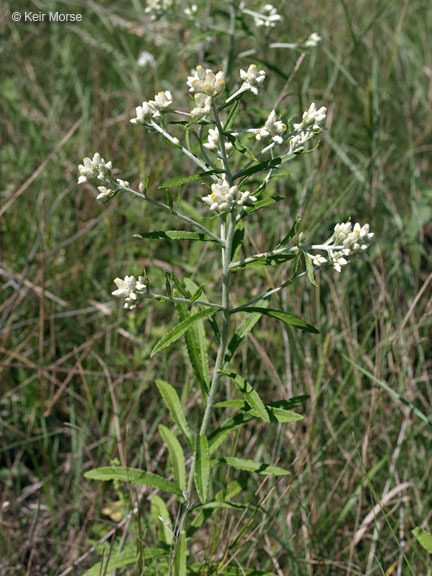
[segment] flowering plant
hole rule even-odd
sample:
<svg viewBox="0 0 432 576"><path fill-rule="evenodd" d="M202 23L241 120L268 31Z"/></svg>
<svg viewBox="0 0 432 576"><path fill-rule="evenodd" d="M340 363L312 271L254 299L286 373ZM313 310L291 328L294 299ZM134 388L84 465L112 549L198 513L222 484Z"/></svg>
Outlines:
<svg viewBox="0 0 432 576"><path fill-rule="evenodd" d="M270 425L274 422L287 423L301 420L302 416L291 409L303 401L298 398L265 403L252 382L247 381L230 365L235 352L262 316L268 316L293 328L312 333L318 332L314 326L290 312L270 307L272 297L301 277L307 277L315 286L315 271L330 266L339 273L351 257L366 250L373 236L367 224L337 223L329 238L319 243L306 243L297 219L279 243L268 251L239 259L243 245L244 229L249 215L282 199L267 193L272 179L281 166L308 152L308 142L314 142L325 130L326 108L311 104L298 123L282 120L275 109L270 110L264 123L245 127L240 105L249 95L258 96L266 81L266 72L253 64L239 71L237 91L227 94L224 72L197 65L186 80L192 104L189 110L178 110L171 91L160 92L137 107L135 115L130 122L162 137L198 167L199 173L171 180L162 187L181 186L188 182L198 183L201 190L202 211L206 219L190 217L177 208L171 198L165 204L149 195L148 181L139 183L138 189L113 175L113 166L97 153L79 166L79 183L91 182L99 185L97 199L105 202L124 192L174 216L192 230L157 231L141 234L142 238L210 242L220 254L220 289L210 296L190 279L166 274L165 289L154 290L146 272L136 280L132 275L115 279L116 289L112 294L123 299L125 309L132 310L143 300L166 301L174 305L179 322L161 338L152 351L152 356L165 350L183 337L186 349L201 396L201 423L195 430L190 423L177 390L171 383L157 379L156 384L174 424L173 428L161 425L159 431L169 455L169 468L164 476L137 469L115 466L95 469L85 474L90 479L126 481L151 487L167 494L175 513L169 513L167 502L155 493L151 499L152 513L160 527L160 546L143 550L146 565L162 574L201 574L212 567L203 561L192 563L191 540L198 529L221 507L235 508L234 493L213 494L212 481L216 465L262 474L277 476L289 474L288 470L272 463L236 457L223 452L224 443L231 433L255 419ZM293 275L281 285L269 289L234 308L229 295L236 280L233 273L254 267L273 267L291 261L295 263ZM233 383L238 398L217 403L222 382ZM214 358L203 319L208 319L218 349ZM216 574L229 574L230 559L220 557ZM234 414L220 424L217 414L219 408L229 409ZM275 23L277 19L268 4L265 22ZM234 319L243 314L244 320L233 330ZM129 554L126 564L136 562L137 554Z"/></svg>

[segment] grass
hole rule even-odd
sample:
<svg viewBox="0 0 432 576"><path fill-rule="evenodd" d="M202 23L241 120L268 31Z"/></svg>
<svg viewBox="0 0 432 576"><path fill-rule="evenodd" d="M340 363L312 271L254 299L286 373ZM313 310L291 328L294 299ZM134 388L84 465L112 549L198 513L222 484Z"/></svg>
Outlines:
<svg viewBox="0 0 432 576"><path fill-rule="evenodd" d="M367 256L341 273L322 272L315 290L300 281L281 296L280 305L320 327L318 337L286 331L267 317L234 360L240 373L257 383L264 400L308 394L304 422L283 427L249 425L232 443L233 454L259 459L262 454L292 469L293 475L273 483L239 475L218 476L215 491L237 478L244 487L236 499L248 505L261 503L265 513L222 511L215 525L197 531L196 556L217 562L226 553L232 564L274 571L280 575L401 574L431 575L430 558L410 533L417 524L431 531L431 363L430 326L432 179L430 156L432 79L431 12L425 0L345 3L312 1L276 3L285 21L266 38L254 29L238 41L237 54L252 48L269 72L266 92L248 100L252 110L271 109L300 55L290 50L269 49L270 42L293 42L316 31L324 37L323 47L306 56L286 87L279 108L288 116L300 113L311 100L329 107L328 134L317 151L291 166L293 174L274 183L289 199L253 216L246 237L247 254L268 249L284 235L298 213L307 238L325 238L333 223L352 215L354 221L369 221L377 237ZM111 300L112 278L149 267L155 286L163 280L156 267L193 275L196 261L211 290L214 279L213 253L193 244L145 243L132 237L135 232L166 228L166 218L131 198L119 197L106 206L96 203L92 189L75 185L80 158L98 150L131 182L151 171L151 193L163 199L157 183L194 169L155 138L127 123L135 105L161 89L171 89L187 109L185 77L202 55L218 69L226 47L225 36L215 32L209 44L183 19L150 25L139 2L55 3L28 4L28 10L82 12L81 24L12 23L7 5L2 7L1 82L2 106L0 308L1 443L0 448L0 574L61 574L82 555L96 547L71 573L81 574L111 548L99 542L116 524L102 509L119 498L125 504L135 497L125 486L116 489L82 478L86 470L118 461L153 471L163 470L166 458L156 426L168 421L153 383L157 376L175 384L194 419L197 396L191 371L179 345L150 360L150 350L174 319L169 305L147 306L128 316ZM240 277L233 300L241 304L254 289L261 290L285 277L286 269L277 267L269 276L260 272ZM151 544L155 536L146 495L130 529ZM156 57L157 67L140 69L135 61L142 50L149 50ZM196 206L200 189L191 183L181 193ZM234 71L248 63L247 57L236 61Z"/></svg>

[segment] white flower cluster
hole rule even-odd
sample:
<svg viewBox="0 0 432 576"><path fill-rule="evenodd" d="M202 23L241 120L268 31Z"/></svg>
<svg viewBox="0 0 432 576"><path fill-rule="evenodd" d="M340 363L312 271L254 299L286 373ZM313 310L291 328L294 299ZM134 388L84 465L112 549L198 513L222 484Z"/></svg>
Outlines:
<svg viewBox="0 0 432 576"><path fill-rule="evenodd" d="M368 247L371 239L373 238L374 234L369 232L369 223L362 226L358 223L353 227L351 222L337 224L334 229L333 241L335 245L343 246L343 248L338 251L331 251L333 267L336 271L340 272L342 266L345 266L348 262L346 258L352 254L358 252L364 252Z"/></svg>
<svg viewBox="0 0 432 576"><path fill-rule="evenodd" d="M294 136L290 138L290 151L293 152L300 149L310 139L313 134L313 131L318 131L322 129L322 126L326 118L327 108L323 106L317 110L315 103L312 103L307 111L304 112L302 118L302 122L298 124L294 123L294 128L297 133Z"/></svg>
<svg viewBox="0 0 432 576"><path fill-rule="evenodd" d="M152 119L157 119L161 117L161 113L172 107L173 99L171 92L167 90L168 91L160 91L155 95L154 100L150 100L141 104L143 105L136 108L136 117L129 121L133 124L146 124Z"/></svg>
<svg viewBox="0 0 432 576"><path fill-rule="evenodd" d="M139 276L137 281L134 276L125 276L124 280L117 278L113 281L117 285L117 290L113 291L112 295L120 297L124 299L124 308L130 310L134 309L136 307L136 303L138 296L144 294L147 288L144 276Z"/></svg>
<svg viewBox="0 0 432 576"><path fill-rule="evenodd" d="M173 0L147 0L147 5L144 13L150 14L152 20L159 16L169 9L173 6L174 2Z"/></svg>
<svg viewBox="0 0 432 576"><path fill-rule="evenodd" d="M240 68L240 77L244 82L240 89L242 91L249 90L256 95L258 94L258 90L264 82L266 74L263 69L258 71L255 64L251 64L246 72Z"/></svg>
<svg viewBox="0 0 432 576"><path fill-rule="evenodd" d="M78 167L80 175L78 179L78 184L81 184L93 179L104 180L111 176L112 162L110 161L106 163L99 153L95 153L92 160L86 156L83 160L83 164L80 164Z"/></svg>
<svg viewBox="0 0 432 576"><path fill-rule="evenodd" d="M235 205L242 206L249 201L253 202L257 200L257 198L251 195L252 194L248 191L241 192L237 186L230 186L225 177L225 176L211 186L212 193L202 199L209 206L211 210L226 211L231 210Z"/></svg>
<svg viewBox="0 0 432 576"><path fill-rule="evenodd" d="M266 138L271 137L274 142L280 144L283 142L282 136L286 129L286 125L280 120L276 120L277 116L275 110L272 110L269 116L264 125L264 127L254 130L256 139L259 141Z"/></svg>
<svg viewBox="0 0 432 576"><path fill-rule="evenodd" d="M254 20L256 26L275 27L276 23L282 20L282 18L277 12L273 5L267 3L262 9L260 13L256 13Z"/></svg>
<svg viewBox="0 0 432 576"><path fill-rule="evenodd" d="M218 129L212 129L210 128L209 130L207 143L202 144L204 147L210 150L218 150L219 146L219 139L220 137ZM224 143L225 151L228 152L232 149L232 143L227 141Z"/></svg>
<svg viewBox="0 0 432 576"><path fill-rule="evenodd" d="M198 10L198 6L195 4L193 4L189 6L191 7L186 7L184 10L184 14L187 16L192 17L196 14Z"/></svg>
<svg viewBox="0 0 432 576"><path fill-rule="evenodd" d="M225 82L224 73L220 70L216 75L209 69L205 69L199 65L192 71L192 75L187 77L187 84L189 87L189 91L194 93L194 99L196 106L191 112L191 117L197 119L203 118L210 113L211 105L211 98L221 93L225 87Z"/></svg>
<svg viewBox="0 0 432 576"><path fill-rule="evenodd" d="M144 68L148 66L151 68L155 68L156 66L156 61L154 57L150 52L146 51L142 51L139 56L137 60L137 65L142 68Z"/></svg>
<svg viewBox="0 0 432 576"><path fill-rule="evenodd" d="M315 47L319 45L322 39L323 38L316 33L312 33L308 38L304 44L305 47Z"/></svg>

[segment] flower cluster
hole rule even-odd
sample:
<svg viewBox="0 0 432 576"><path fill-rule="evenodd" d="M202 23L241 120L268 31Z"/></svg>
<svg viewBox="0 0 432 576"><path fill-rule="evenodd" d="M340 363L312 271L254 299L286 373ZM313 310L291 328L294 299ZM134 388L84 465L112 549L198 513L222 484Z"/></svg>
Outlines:
<svg viewBox="0 0 432 576"><path fill-rule="evenodd" d="M251 195L250 191L240 191L237 186L230 186L225 177L219 180L210 187L212 191L210 195L203 197L203 201L209 206L211 210L215 210L221 212L231 210L235 205L242 206L249 201L255 202L257 198Z"/></svg>
<svg viewBox="0 0 432 576"><path fill-rule="evenodd" d="M240 71L240 76L243 81L243 85L241 86L240 91L244 91L249 90L256 95L258 94L258 90L262 85L265 79L265 73L262 69L258 71L255 64L251 64L246 72L242 68Z"/></svg>
<svg viewBox="0 0 432 576"><path fill-rule="evenodd" d="M254 21L256 26L274 27L276 23L282 20L282 18L277 12L273 5L267 3L262 9L260 13L256 13L254 17Z"/></svg>
<svg viewBox="0 0 432 576"><path fill-rule="evenodd" d="M333 239L335 244L344 246L344 254L348 255L352 252L358 252L365 251L369 245L369 241L373 238L374 234L369 232L369 223L362 226L357 222L352 228L352 222L347 222L345 223L337 224L334 229L334 234Z"/></svg>
<svg viewBox="0 0 432 576"><path fill-rule="evenodd" d="M294 123L294 127L296 134L290 138L290 151L292 152L300 150L306 142L310 139L314 132L322 130L322 126L326 118L327 108L323 106L317 110L315 103L312 103L309 108L303 114L301 123Z"/></svg>
<svg viewBox="0 0 432 576"><path fill-rule="evenodd" d="M191 112L191 117L197 119L203 118L209 114L211 107L211 98L221 93L225 87L225 81L223 72L219 71L216 75L209 69L205 69L199 65L192 71L192 75L187 78L187 83L190 92L194 93L194 99L196 106Z"/></svg>
<svg viewBox="0 0 432 576"><path fill-rule="evenodd" d="M83 164L78 165L79 173L78 184L84 183L90 180L98 179L99 180L105 180L111 176L112 162L110 161L106 163L99 153L95 153L92 160L86 156L83 160Z"/></svg>
<svg viewBox="0 0 432 576"><path fill-rule="evenodd" d="M174 3L174 0L147 0L147 5L144 13L150 14L152 20L161 15L172 7Z"/></svg>
<svg viewBox="0 0 432 576"><path fill-rule="evenodd" d="M210 150L218 150L219 146L219 141L220 137L219 132L217 129L212 129L210 128L209 130L207 143L202 144L204 147ZM232 149L232 145L231 142L225 142L224 145L225 147L225 151L228 152Z"/></svg>
<svg viewBox="0 0 432 576"><path fill-rule="evenodd" d="M273 109L269 116L264 125L264 127L254 130L256 139L259 141L271 137L274 142L280 144L283 142L282 136L286 129L286 125L280 120L276 120L276 113Z"/></svg>
<svg viewBox="0 0 432 576"><path fill-rule="evenodd" d="M319 45L322 39L317 33L312 33L308 38L304 44L304 47L315 47Z"/></svg>
<svg viewBox="0 0 432 576"><path fill-rule="evenodd" d="M138 296L144 294L147 288L144 276L139 276L137 281L134 276L125 276L124 280L117 278L113 281L117 285L117 290L113 291L112 295L120 297L124 299L124 308L130 310L134 309L136 307L136 303Z"/></svg>
<svg viewBox="0 0 432 576"><path fill-rule="evenodd" d="M136 108L136 117L129 121L133 124L146 124L152 119L157 119L161 117L161 113L172 107L173 99L171 92L167 90L168 91L160 91L155 95L154 100L150 100L141 104L143 105Z"/></svg>

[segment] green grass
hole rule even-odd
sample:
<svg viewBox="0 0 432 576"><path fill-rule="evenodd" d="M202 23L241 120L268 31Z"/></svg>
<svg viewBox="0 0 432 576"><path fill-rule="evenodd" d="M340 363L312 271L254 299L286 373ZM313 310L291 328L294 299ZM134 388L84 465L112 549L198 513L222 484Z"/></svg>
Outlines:
<svg viewBox="0 0 432 576"><path fill-rule="evenodd" d="M287 87L279 108L286 118L299 113L312 101L329 106L328 133L318 150L287 167L293 174L274 183L277 192L286 194L288 200L251 217L246 237L247 254L265 251L282 238L299 213L307 239L325 239L333 224L351 215L354 221L369 221L377 239L366 255L341 273L321 272L317 290L300 281L280 296L281 307L320 327L317 336L288 331L269 317L262 320L234 361L237 371L256 384L264 401L308 393L304 422L286 427L249 425L232 443L232 455L267 459L293 470L293 476L272 482L229 472L229 480L241 479L245 487L236 499L244 503L263 503L264 515L223 510L211 529L201 528L196 535L195 558L217 562L226 553L236 555L233 564L297 576L348 574L385 574L404 551L404 574L432 575L430 559L410 533L417 524L431 531L431 356L430 331L432 178L431 161L432 12L427 1L276 2L285 20L269 36L242 34L236 53L254 48L268 73L266 89L246 102L265 118L294 67L300 53L267 47L270 42L294 42L317 30L324 38L323 47L307 55ZM160 267L186 275L200 258L202 278L214 289L214 247L203 253L199 244L150 243L133 238L133 233L174 227L175 222L134 199L120 195L107 206L96 203L93 189L76 185L78 163L96 150L112 161L120 176L134 182L151 171L151 194L164 199L158 183L194 169L160 140L128 124L136 105L160 89L169 89L187 110L185 78L202 54L218 70L228 48L224 34L214 33L208 43L184 20L150 24L139 2L44 3L40 11L81 12L82 24L13 23L6 5L1 30L2 153L1 157L0 412L0 574L60 574L112 529L115 523L100 511L120 495L112 487L83 479L84 471L118 460L161 473L167 461L156 426L168 422L153 380L163 378L175 385L193 417L198 417L195 383L180 344L150 360L150 349L174 322L169 304L147 305L128 316L111 297L113 278L148 268L155 286L164 282ZM285 278L285 267L270 272L239 272L234 301L242 304L251 294ZM132 542L139 530L145 543L153 544L156 530L148 515L147 497L130 528ZM158 66L141 70L135 61L142 50L153 52ZM75 569L78 575L102 557L102 544ZM188 184L181 193L198 208L199 185ZM375 505L378 511L357 543L363 522ZM233 77L250 62L248 57L235 61ZM410 484L388 501L384 495L406 482ZM213 490L220 490L228 479L220 474ZM134 497L124 486L120 492L125 503Z"/></svg>

